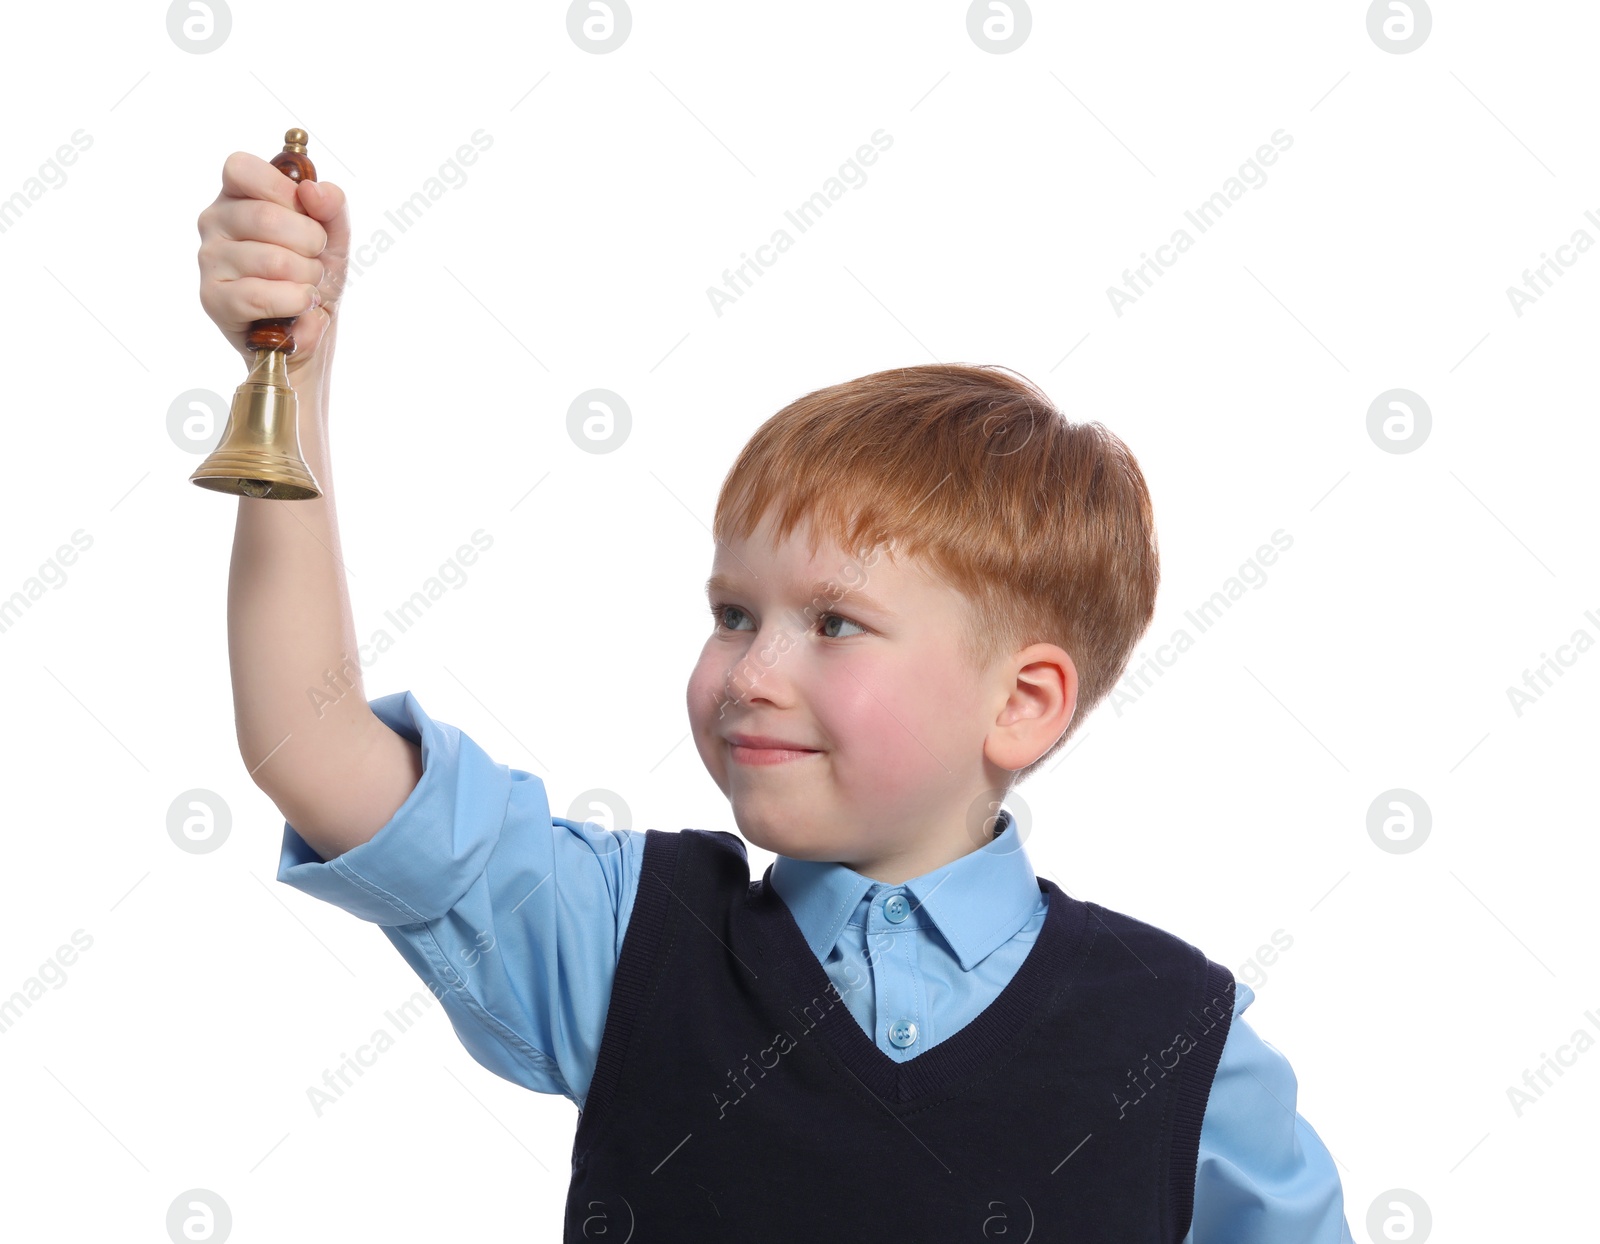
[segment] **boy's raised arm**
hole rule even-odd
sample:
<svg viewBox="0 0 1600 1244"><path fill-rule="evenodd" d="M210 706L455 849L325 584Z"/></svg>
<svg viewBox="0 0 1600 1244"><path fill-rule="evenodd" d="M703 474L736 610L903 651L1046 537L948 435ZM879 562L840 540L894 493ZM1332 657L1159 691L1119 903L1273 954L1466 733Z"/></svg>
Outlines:
<svg viewBox="0 0 1600 1244"><path fill-rule="evenodd" d="M327 436L327 403L340 297L345 283L349 230L345 195L332 183L293 182L268 161L237 151L224 162L221 193L198 218L201 304L248 365L255 358L244 342L251 322L261 318L297 316L288 372L298 398L301 451L325 495L312 501L285 501L239 497L228 594L229 652L238 744L248 772L304 840L326 861L366 841L388 822L418 782L423 770L420 749L374 716L365 696L338 532Z"/></svg>

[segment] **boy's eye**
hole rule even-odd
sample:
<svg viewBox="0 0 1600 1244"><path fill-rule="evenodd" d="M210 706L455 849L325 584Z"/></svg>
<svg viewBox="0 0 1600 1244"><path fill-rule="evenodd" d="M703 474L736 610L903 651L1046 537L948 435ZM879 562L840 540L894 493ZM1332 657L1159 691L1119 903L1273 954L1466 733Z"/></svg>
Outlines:
<svg viewBox="0 0 1600 1244"><path fill-rule="evenodd" d="M733 623L728 629L739 630L738 620L750 616L737 605L729 605L714 601L710 606L710 612L715 626L722 626L732 615ZM866 628L841 615L833 613L820 614L818 620L824 628L825 638L844 638L850 636L830 633L826 629L830 620L836 620L848 626L856 627L861 633L866 633Z"/></svg>

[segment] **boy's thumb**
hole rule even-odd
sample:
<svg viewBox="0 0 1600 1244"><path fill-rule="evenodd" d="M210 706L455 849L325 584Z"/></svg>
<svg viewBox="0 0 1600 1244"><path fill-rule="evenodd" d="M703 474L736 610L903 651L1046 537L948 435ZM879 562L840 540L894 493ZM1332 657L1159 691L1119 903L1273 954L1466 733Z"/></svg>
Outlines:
<svg viewBox="0 0 1600 1244"><path fill-rule="evenodd" d="M346 196L336 184L302 180L297 187L301 202L307 213L323 225L328 235L327 251L342 256L348 253L349 231Z"/></svg>

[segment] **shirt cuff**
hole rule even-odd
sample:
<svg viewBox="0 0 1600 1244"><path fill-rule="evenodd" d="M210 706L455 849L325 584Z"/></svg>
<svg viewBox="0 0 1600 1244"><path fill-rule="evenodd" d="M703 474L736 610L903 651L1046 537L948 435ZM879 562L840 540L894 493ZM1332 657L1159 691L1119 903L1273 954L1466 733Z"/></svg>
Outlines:
<svg viewBox="0 0 1600 1244"><path fill-rule="evenodd" d="M511 785L509 768L493 761L472 739L457 728L430 718L409 690L368 701L372 710L386 725L422 748L423 773L416 786L389 820L371 839L324 863L286 820L277 880L380 926L392 926L432 921L449 912L482 875L505 820Z"/></svg>

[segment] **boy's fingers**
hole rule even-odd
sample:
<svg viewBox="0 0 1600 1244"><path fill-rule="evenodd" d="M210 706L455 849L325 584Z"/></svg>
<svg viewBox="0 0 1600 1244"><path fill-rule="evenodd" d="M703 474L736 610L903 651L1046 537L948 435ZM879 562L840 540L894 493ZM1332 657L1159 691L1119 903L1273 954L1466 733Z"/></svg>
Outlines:
<svg viewBox="0 0 1600 1244"><path fill-rule="evenodd" d="M266 161L243 151L232 153L224 163L222 193L201 215L197 223L203 238L217 235L231 240L268 242L283 246L310 257L320 256L327 244L327 234L320 222L301 209L297 183Z"/></svg>
<svg viewBox="0 0 1600 1244"><path fill-rule="evenodd" d="M270 243L287 248L307 257L316 257L324 251L328 238L323 226L307 214L274 202L251 199L227 199L209 208L211 236L219 239ZM201 231L207 231L204 219Z"/></svg>
<svg viewBox="0 0 1600 1244"><path fill-rule="evenodd" d="M254 241L227 241L201 253L202 270L213 280L225 282L248 276L320 285L326 274L326 265L322 259L303 255L282 246Z"/></svg>
<svg viewBox="0 0 1600 1244"><path fill-rule="evenodd" d="M222 174L222 194L229 197L266 200L296 211L296 184L268 161L244 151L234 151L224 162Z"/></svg>
<svg viewBox="0 0 1600 1244"><path fill-rule="evenodd" d="M291 318L303 315L321 303L322 294L314 286L245 276L229 284L226 305L231 317L242 326L263 318Z"/></svg>

